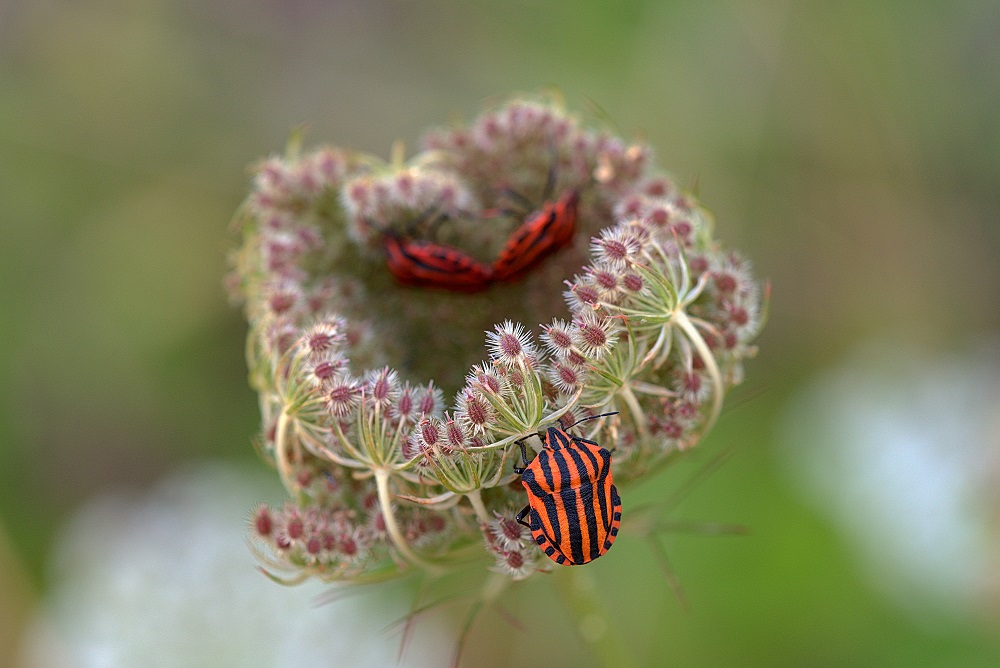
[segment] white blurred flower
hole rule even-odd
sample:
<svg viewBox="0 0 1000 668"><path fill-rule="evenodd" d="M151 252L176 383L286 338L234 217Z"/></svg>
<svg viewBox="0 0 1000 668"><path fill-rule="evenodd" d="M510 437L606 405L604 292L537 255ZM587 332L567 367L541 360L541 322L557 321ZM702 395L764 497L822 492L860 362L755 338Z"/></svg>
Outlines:
<svg viewBox="0 0 1000 668"><path fill-rule="evenodd" d="M208 465L169 477L146 496L110 495L95 500L79 511L59 539L53 553L50 593L26 643L25 665L31 668L78 667L123 668L169 666L368 666L395 666L400 636L386 634L384 628L407 613L410 594L403 589L380 590L377 603L360 595L326 605L317 604L332 586L311 582L299 587L282 587L257 571L255 559L246 548L245 522L248 508L262 496L281 497L270 478L221 465ZM447 660L455 640L425 617L405 650L404 663L409 666L439 666Z"/></svg>
<svg viewBox="0 0 1000 668"><path fill-rule="evenodd" d="M989 524L996 519L1000 497L996 492L1000 471L1000 348L985 346L971 354L936 357L900 346L898 341L869 344L841 366L815 379L793 400L786 416L783 454L804 494L834 519L861 556L874 585L924 621L932 621L936 613L961 614L988 603L989 591L996 583L998 537Z"/></svg>

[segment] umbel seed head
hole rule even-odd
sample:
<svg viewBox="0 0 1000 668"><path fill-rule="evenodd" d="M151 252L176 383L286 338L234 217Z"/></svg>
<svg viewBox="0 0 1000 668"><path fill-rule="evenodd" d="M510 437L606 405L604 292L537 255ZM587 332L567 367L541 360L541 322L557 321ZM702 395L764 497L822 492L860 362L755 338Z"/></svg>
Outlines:
<svg viewBox="0 0 1000 668"><path fill-rule="evenodd" d="M741 380L766 316L766 291L753 276L749 261L716 240L711 216L656 167L650 148L589 125L548 98L520 97L485 111L470 123L432 129L409 160L399 148L389 161L337 146L302 152L296 137L286 154L259 162L235 222L241 236L226 283L248 319L246 358L263 417L259 453L273 464L290 497L284 505L256 507L250 521L251 542L267 573L287 583L312 578L359 583L419 569L441 574L479 552L486 567L518 580L555 567L516 516L528 501L513 465L542 447L536 434L565 420L600 416L571 430L611 452L615 485L626 489L630 482L696 446L718 417L726 391Z"/></svg>

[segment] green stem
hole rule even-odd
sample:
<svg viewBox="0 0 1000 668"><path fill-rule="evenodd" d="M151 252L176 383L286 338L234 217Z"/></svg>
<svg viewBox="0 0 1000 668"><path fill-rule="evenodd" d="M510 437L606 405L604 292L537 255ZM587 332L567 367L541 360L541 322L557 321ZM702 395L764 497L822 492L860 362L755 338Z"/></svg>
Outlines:
<svg viewBox="0 0 1000 668"><path fill-rule="evenodd" d="M648 436L648 429L645 416L634 394L628 384L622 385L620 394L629 409L635 423L640 436L644 441Z"/></svg>
<svg viewBox="0 0 1000 668"><path fill-rule="evenodd" d="M291 469L291 464L289 460L288 444L288 422L289 418L286 411L282 410L277 422L275 430L275 458L280 478L286 490L293 495L298 491L294 484Z"/></svg>
<svg viewBox="0 0 1000 668"><path fill-rule="evenodd" d="M431 575L440 575L444 572L437 566L426 561L415 553L407 542L396 520L391 504L391 495L388 487L389 473L388 469L379 468L374 471L381 511L386 525L386 529L400 553L410 562L423 568Z"/></svg>
<svg viewBox="0 0 1000 668"><path fill-rule="evenodd" d="M709 432L721 413L724 391L721 373L714 355L695 326L683 310L677 310L674 314L673 320L684 333L694 346L704 362L712 384L712 405L709 417L701 433L701 437Z"/></svg>
<svg viewBox="0 0 1000 668"><path fill-rule="evenodd" d="M491 518L482 500L480 489L477 488L467 493L466 495L474 509L477 516L484 525L490 522Z"/></svg>
<svg viewBox="0 0 1000 668"><path fill-rule="evenodd" d="M594 657L597 664L606 668L630 668L636 665L629 652L624 640L616 627L604 604L600 601L592 575L586 572L586 566L557 567L554 573L553 580L560 596L575 622L575 630L584 643L588 655Z"/></svg>

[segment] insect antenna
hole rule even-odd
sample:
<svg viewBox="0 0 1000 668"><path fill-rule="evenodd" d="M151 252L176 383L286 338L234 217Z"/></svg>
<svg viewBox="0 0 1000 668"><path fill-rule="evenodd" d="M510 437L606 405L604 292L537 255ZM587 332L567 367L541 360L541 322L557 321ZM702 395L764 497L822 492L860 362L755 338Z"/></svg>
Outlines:
<svg viewBox="0 0 1000 668"><path fill-rule="evenodd" d="M514 209L501 207L496 209L488 210L491 211L496 211L503 214L514 216L525 215L535 208L535 204L527 197L523 194L509 187L503 187L498 189L498 193L510 200L521 209Z"/></svg>
<svg viewBox="0 0 1000 668"><path fill-rule="evenodd" d="M568 426L561 426L564 431L569 429L581 423L586 421L615 415L619 414L618 410L613 412L605 413L586 417L576 421Z"/></svg>

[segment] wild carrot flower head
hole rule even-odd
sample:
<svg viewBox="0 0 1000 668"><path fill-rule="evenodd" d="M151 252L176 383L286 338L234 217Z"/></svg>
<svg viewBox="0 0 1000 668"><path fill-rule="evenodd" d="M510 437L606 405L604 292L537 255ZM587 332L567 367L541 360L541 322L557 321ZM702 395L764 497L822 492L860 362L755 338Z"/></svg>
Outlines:
<svg viewBox="0 0 1000 668"><path fill-rule="evenodd" d="M259 162L236 222L242 236L227 284L248 318L247 360L262 412L260 453L273 463L291 498L286 504L254 509L250 529L253 544L268 572L289 582L311 577L361 582L417 568L439 573L473 554L488 556L486 567L518 580L552 567L529 530L514 518L528 500L512 467L521 465L521 448L540 450L537 434L561 418L614 413L586 424L586 438L613 450L612 472L619 487L697 443L718 417L726 391L739 380L765 318L765 291L753 276L749 261L714 240L711 217L656 167L648 147L591 127L548 99L516 99L484 113L469 124L431 130L410 159L398 148L388 162L344 148L327 147L303 153L294 141L288 153ZM501 256L519 271L492 271Z"/></svg>

